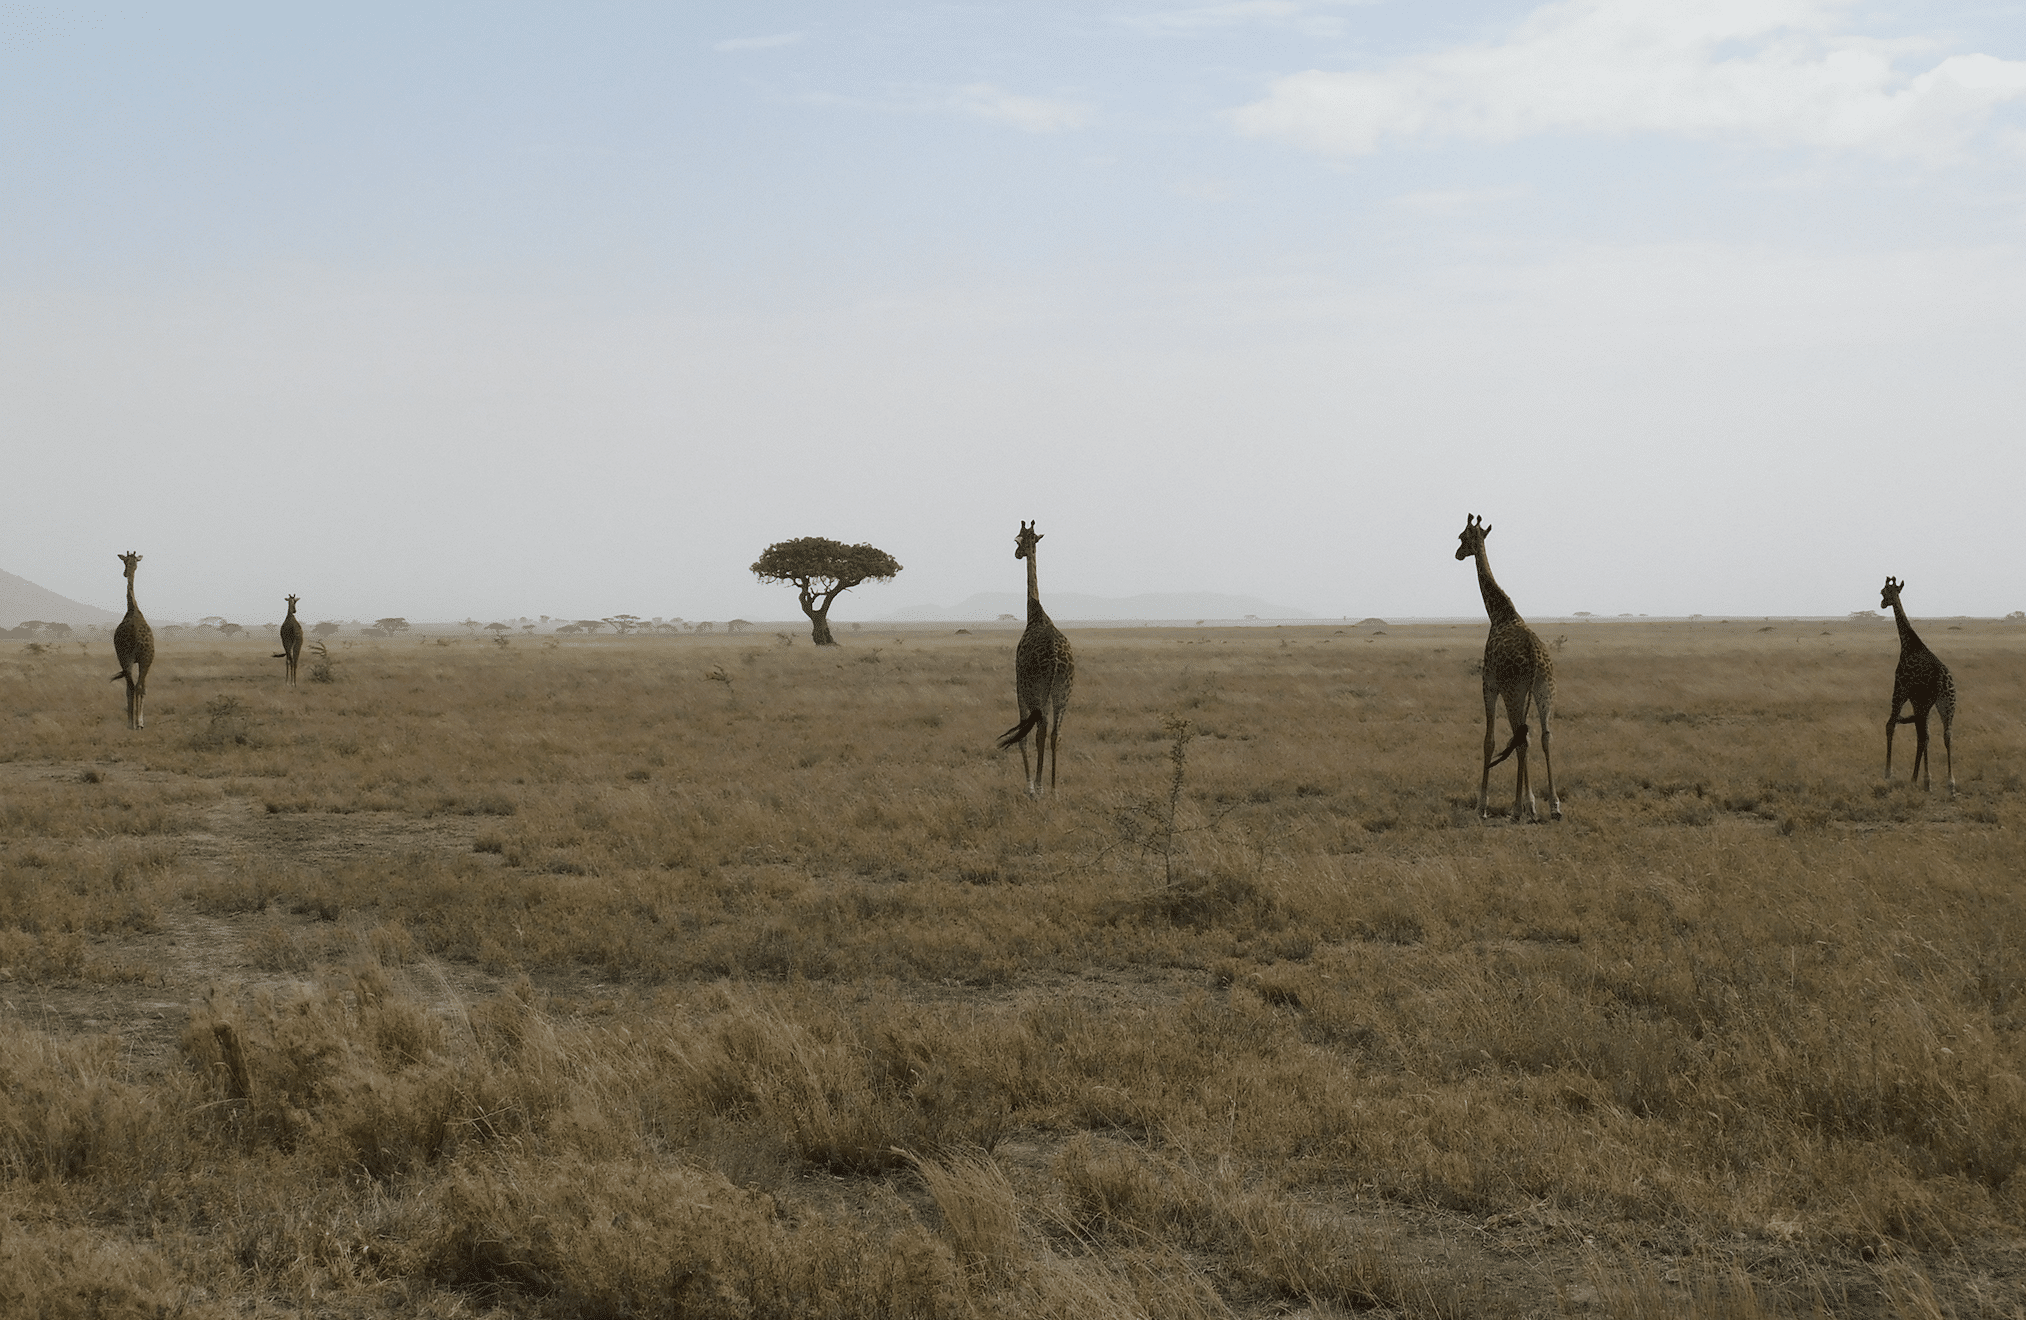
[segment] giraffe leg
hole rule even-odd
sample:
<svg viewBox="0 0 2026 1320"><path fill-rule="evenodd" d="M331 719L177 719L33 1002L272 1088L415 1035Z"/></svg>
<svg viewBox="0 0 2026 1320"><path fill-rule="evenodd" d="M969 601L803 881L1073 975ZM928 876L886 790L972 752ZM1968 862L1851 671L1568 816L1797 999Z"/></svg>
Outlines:
<svg viewBox="0 0 2026 1320"><path fill-rule="evenodd" d="M1896 695L1886 725L1886 751L1885 776L1889 782L1892 777L1892 761L1894 736L1897 725L1901 723L1900 713L1905 699Z"/></svg>
<svg viewBox="0 0 2026 1320"><path fill-rule="evenodd" d="M1942 713L1942 733L1945 749L1945 762L1949 792L1953 796L1958 789L1953 775L1951 734L1952 710L1944 709Z"/></svg>
<svg viewBox="0 0 2026 1320"><path fill-rule="evenodd" d="M1539 712L1542 735L1542 751L1547 780L1547 789L1550 805L1550 818L1559 821L1562 817L1562 809L1555 787L1550 746L1550 717L1551 697L1543 694L1537 686L1535 694L1535 705Z"/></svg>
<svg viewBox="0 0 2026 1320"><path fill-rule="evenodd" d="M1050 722L1044 712L1037 712L1039 718L1034 730L1035 748L1035 763L1028 790L1030 797L1038 800L1042 795L1042 775L1049 745Z"/></svg>
<svg viewBox="0 0 2026 1320"><path fill-rule="evenodd" d="M1479 804L1480 819L1489 818L1488 795L1489 775L1494 759L1495 738L1494 731L1498 695L1496 690L1487 686L1485 690L1486 724L1483 746L1483 765L1480 785Z"/></svg>
<svg viewBox="0 0 2026 1320"><path fill-rule="evenodd" d="M1506 703L1509 723L1513 730L1513 745L1516 755L1516 774L1515 795L1512 818L1516 823L1524 819L1538 821L1538 812L1530 785L1528 757L1529 726L1527 719L1528 697L1522 694L1515 710L1515 704L1509 696Z"/></svg>
<svg viewBox="0 0 2026 1320"><path fill-rule="evenodd" d="M1059 733L1065 707L1057 706L1049 729L1049 790L1052 795L1056 789L1056 775L1059 765Z"/></svg>
<svg viewBox="0 0 2026 1320"><path fill-rule="evenodd" d="M1917 742L1915 769L1919 773L1924 791L1931 791L1931 767L1929 755L1930 739L1929 735L1928 710L1915 706L1915 727Z"/></svg>

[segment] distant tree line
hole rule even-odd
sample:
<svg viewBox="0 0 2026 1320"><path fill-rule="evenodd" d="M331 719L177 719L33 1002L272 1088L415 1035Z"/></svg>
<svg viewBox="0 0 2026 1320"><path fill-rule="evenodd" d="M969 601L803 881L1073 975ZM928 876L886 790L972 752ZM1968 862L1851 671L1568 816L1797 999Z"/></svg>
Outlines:
<svg viewBox="0 0 2026 1320"><path fill-rule="evenodd" d="M72 636L74 630L71 625L61 622L48 622L37 620L25 620L14 628L0 630L0 638L30 640L34 639L49 640L65 640Z"/></svg>

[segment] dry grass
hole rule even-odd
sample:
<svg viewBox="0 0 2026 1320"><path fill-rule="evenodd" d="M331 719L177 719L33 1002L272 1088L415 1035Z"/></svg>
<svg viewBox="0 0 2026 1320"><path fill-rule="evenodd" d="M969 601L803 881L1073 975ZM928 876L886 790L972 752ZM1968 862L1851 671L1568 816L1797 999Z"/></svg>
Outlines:
<svg viewBox="0 0 2026 1320"><path fill-rule="evenodd" d="M162 647L139 735L84 656L0 655L0 1163L0 1314L129 1314L1002 1315L2026 1315L2026 902L2019 885L2026 806L2026 628L1928 625L1962 692L1955 799L1880 779L1894 637L1889 624L1756 623L1559 625L1558 826L1475 819L1478 627L1083 632L1059 799L1034 805L991 738L1009 718L1012 634L878 636L826 651L732 638L339 646L334 682L285 689L258 644Z"/></svg>

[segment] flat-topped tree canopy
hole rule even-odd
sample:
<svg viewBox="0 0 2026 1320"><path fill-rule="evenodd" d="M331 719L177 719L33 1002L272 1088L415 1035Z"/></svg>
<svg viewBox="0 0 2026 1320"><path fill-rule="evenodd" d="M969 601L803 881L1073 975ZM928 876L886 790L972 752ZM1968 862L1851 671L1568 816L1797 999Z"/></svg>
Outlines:
<svg viewBox="0 0 2026 1320"><path fill-rule="evenodd" d="M865 581L887 581L896 576L903 568L890 554L869 544L847 545L827 538L807 537L771 544L750 568L761 582L788 582L797 586L800 606L812 622L812 639L818 645L836 644L826 618L837 595Z"/></svg>

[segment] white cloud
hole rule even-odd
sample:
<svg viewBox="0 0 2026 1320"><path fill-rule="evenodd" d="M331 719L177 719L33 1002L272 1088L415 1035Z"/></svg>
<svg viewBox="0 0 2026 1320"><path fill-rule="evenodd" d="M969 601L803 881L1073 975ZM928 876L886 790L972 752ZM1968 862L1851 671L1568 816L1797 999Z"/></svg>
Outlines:
<svg viewBox="0 0 2026 1320"><path fill-rule="evenodd" d="M1160 34L1190 34L1250 25L1290 28L1314 36L1338 36L1346 27L1341 17L1327 11L1345 8L1344 3L1316 3L1311 0L1236 0L1230 3L1199 5L1126 16L1118 20L1122 25ZM1351 4L1367 3L1371 0L1348 0Z"/></svg>
<svg viewBox="0 0 2026 1320"><path fill-rule="evenodd" d="M1092 108L1084 103L1018 95L991 84L979 83L952 88L946 85L913 85L896 87L877 97L852 96L820 91L803 94L801 100L813 105L867 109L887 113L926 115L960 114L1036 133L1062 132L1083 127L1092 117Z"/></svg>
<svg viewBox="0 0 2026 1320"><path fill-rule="evenodd" d="M1560 0L1536 10L1504 41L1439 50L1366 72L1307 71L1277 79L1265 99L1233 112L1242 133L1281 138L1330 154L1368 154L1390 139L1446 138L1498 143L1551 132L1607 134L1654 133L1934 159L1957 153L1999 105L2026 96L2026 63L1977 54L1951 56L1912 76L1895 67L1912 45L1837 34L1838 0Z"/></svg>
<svg viewBox="0 0 2026 1320"><path fill-rule="evenodd" d="M1089 106L1067 101L1023 96L1007 92L993 85L979 83L959 88L949 104L963 113L1030 132L1056 132L1079 128L1089 120Z"/></svg>
<svg viewBox="0 0 2026 1320"><path fill-rule="evenodd" d="M729 52L777 48L801 43L811 35L810 30L804 29L790 32L751 37L731 38L714 43L713 49L722 52Z"/></svg>

